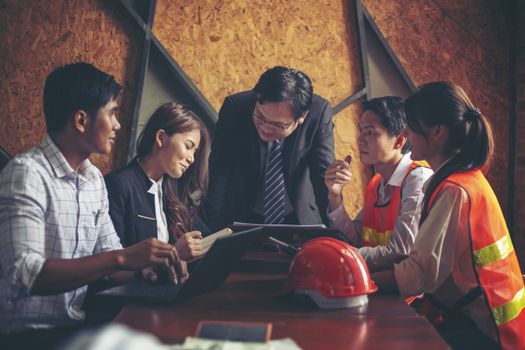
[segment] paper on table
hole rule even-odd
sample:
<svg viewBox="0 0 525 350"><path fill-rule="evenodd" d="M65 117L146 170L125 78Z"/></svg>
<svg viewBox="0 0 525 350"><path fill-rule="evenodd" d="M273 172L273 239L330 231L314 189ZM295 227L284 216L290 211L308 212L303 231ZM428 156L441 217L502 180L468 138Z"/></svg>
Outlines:
<svg viewBox="0 0 525 350"><path fill-rule="evenodd" d="M291 338L287 338L276 340L272 340L266 343L242 342L206 339L191 337L187 337L182 345L175 345L167 346L167 349L176 350L302 350Z"/></svg>

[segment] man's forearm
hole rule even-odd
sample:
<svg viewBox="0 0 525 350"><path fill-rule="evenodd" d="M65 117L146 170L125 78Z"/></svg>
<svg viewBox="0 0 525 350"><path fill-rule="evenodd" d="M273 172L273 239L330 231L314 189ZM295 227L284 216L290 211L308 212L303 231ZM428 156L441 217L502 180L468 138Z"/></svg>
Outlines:
<svg viewBox="0 0 525 350"><path fill-rule="evenodd" d="M338 208L342 205L343 201L342 195L340 194L334 194L329 192L328 195L329 211L331 212Z"/></svg>
<svg viewBox="0 0 525 350"><path fill-rule="evenodd" d="M88 284L113 273L121 269L120 256L121 250L117 250L75 259L58 259L50 258L46 260L42 268L31 289L30 294L35 295L49 295L62 293L73 290Z"/></svg>
<svg viewBox="0 0 525 350"><path fill-rule="evenodd" d="M113 282L119 284L130 282L135 279L137 278L136 275L136 271L118 271L108 275L108 278Z"/></svg>

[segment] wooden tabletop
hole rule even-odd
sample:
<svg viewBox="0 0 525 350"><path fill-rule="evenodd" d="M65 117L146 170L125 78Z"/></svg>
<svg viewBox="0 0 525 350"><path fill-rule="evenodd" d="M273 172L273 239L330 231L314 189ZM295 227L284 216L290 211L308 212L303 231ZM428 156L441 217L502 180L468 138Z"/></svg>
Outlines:
<svg viewBox="0 0 525 350"><path fill-rule="evenodd" d="M114 321L157 335L164 343L182 343L187 336L194 335L198 322L202 320L227 320L261 322L269 322L273 324L272 339L291 337L302 349L426 349L448 349L447 345L425 318L418 316L399 296L376 293L370 296L368 305L350 309L324 310L302 300L296 300L277 296L283 284L285 275L278 273L237 272L231 275L223 286L215 290L177 304L164 306L142 305L126 305Z"/></svg>

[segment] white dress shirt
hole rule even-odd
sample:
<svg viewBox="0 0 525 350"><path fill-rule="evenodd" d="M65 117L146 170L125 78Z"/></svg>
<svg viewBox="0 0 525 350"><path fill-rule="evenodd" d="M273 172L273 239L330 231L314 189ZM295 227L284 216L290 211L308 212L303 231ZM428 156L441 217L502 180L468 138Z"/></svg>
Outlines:
<svg viewBox="0 0 525 350"><path fill-rule="evenodd" d="M150 178L152 185L148 191L150 193L154 195L156 224L157 228L157 235L158 239L164 242L169 242L169 235L166 216L164 211L163 198L163 192L162 187L163 179L162 177L157 181L155 181Z"/></svg>
<svg viewBox="0 0 525 350"><path fill-rule="evenodd" d="M47 258L68 259L79 258L97 253L122 248L108 213L108 203L106 187L101 172L87 160L82 163L78 173L73 170L48 135L41 145L13 158L0 174L0 331L5 334L30 328L46 328L69 325L77 323L85 318L82 308L87 286L69 292L47 296L33 296L29 293Z"/></svg>
<svg viewBox="0 0 525 350"><path fill-rule="evenodd" d="M391 238L386 246L367 247L359 247L359 252L367 262L371 262L377 259L393 254L408 254L414 242L417 233L423 198L422 188L427 179L432 176L433 172L430 168L423 167L419 167L410 172L405 181L405 176L412 162L409 152L403 156L390 178L386 183L384 179L381 180L378 192L378 205L387 204L390 200L395 187L401 187L401 209L399 215L396 220L393 232ZM343 204L341 206L328 214L332 226L346 234L355 245L359 246L361 242L362 222L365 210L361 210L355 219L351 220L349 216L346 212Z"/></svg>

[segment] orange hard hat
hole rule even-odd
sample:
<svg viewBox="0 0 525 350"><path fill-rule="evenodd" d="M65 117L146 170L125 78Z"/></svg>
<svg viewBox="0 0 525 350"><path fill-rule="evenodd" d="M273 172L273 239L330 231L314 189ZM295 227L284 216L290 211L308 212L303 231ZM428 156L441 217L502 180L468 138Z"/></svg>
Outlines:
<svg viewBox="0 0 525 350"><path fill-rule="evenodd" d="M377 291L377 287L370 277L368 269L364 260L355 248L344 242L333 238L323 237L311 240L305 243L302 248L294 257L289 269L288 277L285 287L285 292L292 292L309 295L314 302L320 307L327 308L352 307L366 304L368 300L367 295Z"/></svg>

